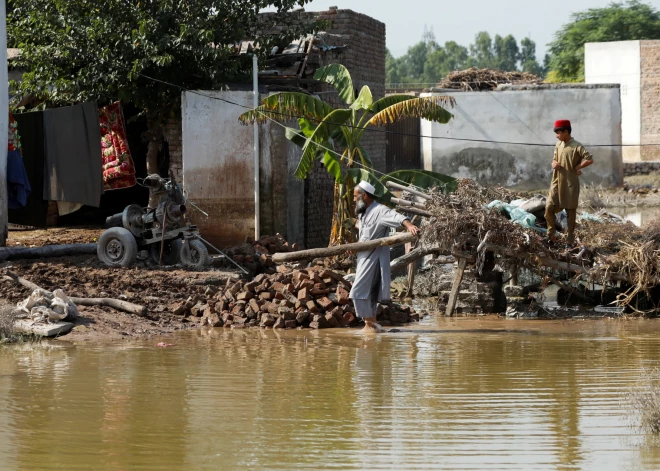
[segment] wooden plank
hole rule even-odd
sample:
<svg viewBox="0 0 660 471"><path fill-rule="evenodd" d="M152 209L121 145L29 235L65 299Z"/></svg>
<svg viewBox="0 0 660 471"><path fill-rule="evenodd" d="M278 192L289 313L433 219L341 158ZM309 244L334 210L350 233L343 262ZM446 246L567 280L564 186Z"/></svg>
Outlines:
<svg viewBox="0 0 660 471"><path fill-rule="evenodd" d="M458 297L459 292L465 269L467 261L465 258L460 258L459 260L457 269L455 273L455 277L450 294L447 306L445 316L453 316Z"/></svg>
<svg viewBox="0 0 660 471"><path fill-rule="evenodd" d="M32 321L26 320L19 320L14 323L14 329L20 332L28 334L32 334L43 337L51 337L63 335L69 333L75 324L68 322L60 322L49 324L32 324Z"/></svg>
<svg viewBox="0 0 660 471"><path fill-rule="evenodd" d="M396 209L402 211L422 216L423 217L432 217L432 213L419 209L412 207L410 207L396 206Z"/></svg>

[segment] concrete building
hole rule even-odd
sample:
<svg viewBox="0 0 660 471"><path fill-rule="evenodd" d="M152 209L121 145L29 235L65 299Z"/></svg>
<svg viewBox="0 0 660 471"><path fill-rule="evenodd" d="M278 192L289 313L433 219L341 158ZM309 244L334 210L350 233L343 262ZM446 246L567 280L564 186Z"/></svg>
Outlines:
<svg viewBox="0 0 660 471"><path fill-rule="evenodd" d="M208 219L195 211L190 212L205 238L223 247L241 243L254 232L252 127L239 125L238 116L247 110L215 99L219 97L252 108L252 92L238 91L184 93L182 104L183 123L177 120L170 122L165 131L165 139L168 143L170 166L182 183L187 196L209 214ZM309 248L328 245L331 226L334 180L320 164L305 181L293 177L301 151L284 137L284 128L274 124L261 125L260 186L260 222L262 235L281 233L290 242ZM348 10L331 9L325 12L311 12L295 13L301 22L319 19L328 21L326 41L329 46L342 46L340 55L329 49L323 60L323 64L342 63L350 71L356 91L368 84L376 100L385 94L385 24L364 15ZM386 165L385 153L386 137L384 133L373 132L365 135L362 142L369 153L376 169L384 172ZM343 105L333 88L308 78L301 80L296 79L295 87L317 94L333 106ZM279 89L262 87L263 97Z"/></svg>
<svg viewBox="0 0 660 471"><path fill-rule="evenodd" d="M590 43L585 44L585 84L619 84L621 88L623 158L625 162L660 161L660 40L634 40L629 41Z"/></svg>
<svg viewBox="0 0 660 471"><path fill-rule="evenodd" d="M618 85L561 84L557 85L537 85L501 86L495 91L472 92L440 91L421 95L448 95L455 98L456 106L452 111L455 117L446 125L422 121L422 135L432 138L421 138L424 169L459 177L471 178L482 184L534 190L548 188L551 177L551 162L556 141L553 131L554 120L569 119L573 122L573 136L588 148L594 157L594 165L585 170L582 182L603 185L608 187L623 184L621 146L621 110Z"/></svg>

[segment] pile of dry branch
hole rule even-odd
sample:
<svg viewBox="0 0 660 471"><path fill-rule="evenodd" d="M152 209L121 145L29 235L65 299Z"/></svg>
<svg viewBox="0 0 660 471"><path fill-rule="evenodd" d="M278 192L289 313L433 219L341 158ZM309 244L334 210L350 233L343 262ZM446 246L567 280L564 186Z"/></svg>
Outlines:
<svg viewBox="0 0 660 471"><path fill-rule="evenodd" d="M496 210L488 210L485 206L493 200L511 202L518 195L503 188L485 188L468 179L461 179L456 192L448 194L433 194L433 200L427 201L426 210L430 213L429 224L424 228L423 241L425 246L439 246L446 252L454 254L471 254L478 267L486 251L490 251L500 256L500 264L526 266L541 273L550 270L561 271L605 285L621 284L623 294L619 295L617 305L638 312L647 310L637 310L638 295L643 295L652 302L651 291L660 284L660 221L656 221L641 229L631 223L599 222L584 221L577 227L577 235L581 243L574 248L560 243L550 245L542 234L532 229L526 229L510 220L506 215Z"/></svg>
<svg viewBox="0 0 660 471"><path fill-rule="evenodd" d="M192 297L177 307L175 314L187 317L191 320L198 318L201 325L221 326L235 328L255 326L278 328L291 328L306 327L314 329L343 326L349 327L357 324L355 310L349 296L351 284L336 272L320 267L295 270L280 265L279 272L271 275L261 274L250 281L230 279L225 288L204 297ZM378 320L381 325L387 326L418 321L420 316L410 307L389 303L378 307Z"/></svg>
<svg viewBox="0 0 660 471"><path fill-rule="evenodd" d="M537 84L542 82L541 78L533 74L524 72L512 71L510 72L497 70L472 68L461 71L452 72L437 85L438 88L459 89L465 91L494 90L501 84Z"/></svg>

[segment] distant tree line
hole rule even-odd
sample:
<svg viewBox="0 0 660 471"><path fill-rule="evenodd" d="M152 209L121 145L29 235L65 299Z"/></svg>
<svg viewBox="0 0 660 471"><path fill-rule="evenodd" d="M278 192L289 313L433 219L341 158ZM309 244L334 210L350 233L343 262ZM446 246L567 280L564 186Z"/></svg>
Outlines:
<svg viewBox="0 0 660 471"><path fill-rule="evenodd" d="M655 39L660 39L660 12L651 6L636 0L629 0L622 3L613 3L606 7L589 9L572 15L570 21L555 34L555 39L549 45L549 52L540 64L536 55L536 43L529 38L525 38L518 42L512 35L491 37L488 32L479 32L469 47L462 46L453 41L447 41L443 46L437 43L432 30L425 30L421 41L408 49L407 53L395 59L388 50L386 62L386 80L389 85L399 83L422 84L434 84L439 82L450 72L471 67L486 68L508 71L521 71L533 73L553 82L580 82L584 80L584 43L591 42Z"/></svg>

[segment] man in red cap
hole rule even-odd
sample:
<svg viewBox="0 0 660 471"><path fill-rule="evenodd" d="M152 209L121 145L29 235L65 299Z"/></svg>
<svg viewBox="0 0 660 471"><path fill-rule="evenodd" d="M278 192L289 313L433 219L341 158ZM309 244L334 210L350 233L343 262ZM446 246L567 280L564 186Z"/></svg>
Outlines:
<svg viewBox="0 0 660 471"><path fill-rule="evenodd" d="M551 241L556 241L555 228L556 219L555 215L565 208L568 218L568 224L567 243L572 244L575 238L574 234L577 208L579 203L579 194L580 186L578 177L583 174L581 170L594 163L592 157L584 146L571 137L572 128L569 120L559 120L555 122L554 131L559 141L556 145L552 165L553 173L551 186L547 200L545 215L548 227L548 235Z"/></svg>

